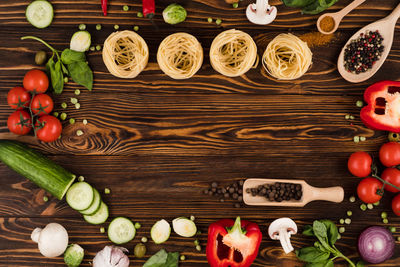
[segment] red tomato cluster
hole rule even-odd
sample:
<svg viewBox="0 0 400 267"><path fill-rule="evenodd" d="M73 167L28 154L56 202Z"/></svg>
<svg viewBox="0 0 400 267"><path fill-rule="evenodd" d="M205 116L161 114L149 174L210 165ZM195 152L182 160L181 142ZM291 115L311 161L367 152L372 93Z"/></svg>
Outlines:
<svg viewBox="0 0 400 267"><path fill-rule="evenodd" d="M354 176L364 178L358 185L357 190L358 197L365 203L374 203L380 200L382 196L379 192L383 193L382 189L395 193L400 192L398 189L388 184L384 185L382 181L378 179L376 175L371 175L373 163L372 158L368 153L360 151L352 154L348 160L348 169ZM381 162L386 168L382 173L380 178L386 182L400 188L400 170L397 168L400 164L400 143L394 142L388 142L381 146L379 153L379 158ZM396 215L400 216L400 193L392 199L392 207L393 211Z"/></svg>
<svg viewBox="0 0 400 267"><path fill-rule="evenodd" d="M47 75L42 71L34 69L27 72L23 80L23 87L14 87L8 92L7 99L8 105L15 110L8 118L7 125L10 131L19 135L27 135L33 128L39 140L46 142L51 142L56 140L61 135L62 127L61 122L56 117L49 115L53 109L54 105L53 101L49 95L45 94L49 85L49 81Z"/></svg>

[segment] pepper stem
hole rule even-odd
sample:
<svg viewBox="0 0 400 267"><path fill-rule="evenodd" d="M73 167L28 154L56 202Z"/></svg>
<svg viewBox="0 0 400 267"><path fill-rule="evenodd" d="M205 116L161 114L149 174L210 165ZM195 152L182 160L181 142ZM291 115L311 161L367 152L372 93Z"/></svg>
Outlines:
<svg viewBox="0 0 400 267"><path fill-rule="evenodd" d="M234 233L239 234L244 234L244 233L241 226L241 221L240 216L238 216L235 221L234 225L229 229L228 228L228 233L230 234Z"/></svg>

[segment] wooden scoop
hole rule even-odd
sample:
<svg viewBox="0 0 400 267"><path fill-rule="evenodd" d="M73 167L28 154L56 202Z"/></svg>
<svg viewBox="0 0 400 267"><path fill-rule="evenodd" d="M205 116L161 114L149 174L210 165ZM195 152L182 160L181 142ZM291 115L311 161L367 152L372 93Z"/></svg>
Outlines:
<svg viewBox="0 0 400 267"><path fill-rule="evenodd" d="M368 79L376 73L380 68L383 64L387 57L391 49L393 41L395 25L400 15L400 3L393 11L390 15L382 19L372 23L362 28L358 31L351 37L343 48L339 56L337 66L338 64L338 69L343 78L350 82L356 83L364 81ZM361 33L365 33L368 31L376 31L377 29L382 36L383 40L382 45L385 46L380 59L376 61L372 68L363 73L358 74L354 74L346 70L344 66L344 51L347 46L353 39L357 39Z"/></svg>
<svg viewBox="0 0 400 267"><path fill-rule="evenodd" d="M354 9L361 4L367 0L354 0L354 1L340 11L333 13L326 13L320 16L317 22L317 27L319 31L320 32L324 34L331 34L337 30L340 23L344 16L345 16ZM332 17L334 21L334 25L333 29L327 32L323 31L320 26L320 24L321 20L326 17Z"/></svg>
<svg viewBox="0 0 400 267"><path fill-rule="evenodd" d="M309 185L303 180L269 179L259 179L254 178L246 180L243 186L243 199L244 203L248 205L265 206L277 206L298 207L302 207L312 201L318 200L322 200L334 202L339 203L343 201L344 197L344 192L343 188L339 186L335 187L323 188L317 188ZM248 188L256 188L261 185L270 184L275 184L276 182L283 183L289 183L298 184L302 185L303 194L301 200L294 200L278 202L274 201L275 202L269 201L266 197L260 196L253 196L249 193L246 192Z"/></svg>

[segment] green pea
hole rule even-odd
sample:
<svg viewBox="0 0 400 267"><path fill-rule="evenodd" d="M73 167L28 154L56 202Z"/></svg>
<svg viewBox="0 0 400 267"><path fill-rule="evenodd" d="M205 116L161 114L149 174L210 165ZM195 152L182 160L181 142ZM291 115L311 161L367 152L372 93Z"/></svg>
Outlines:
<svg viewBox="0 0 400 267"><path fill-rule="evenodd" d="M389 141L394 142L399 142L400 140L400 135L397 133L390 132L388 136Z"/></svg>
<svg viewBox="0 0 400 267"><path fill-rule="evenodd" d="M347 211L347 215L350 216L352 216L352 211Z"/></svg>
<svg viewBox="0 0 400 267"><path fill-rule="evenodd" d="M374 206L370 203L368 205L367 203L367 208L371 210L371 208L372 210Z"/></svg>
<svg viewBox="0 0 400 267"><path fill-rule="evenodd" d="M78 179L79 182L83 182L84 180L84 176L79 176Z"/></svg>
<svg viewBox="0 0 400 267"><path fill-rule="evenodd" d="M400 235L398 238L397 236L397 241L399 241L400 243Z"/></svg>
<svg viewBox="0 0 400 267"><path fill-rule="evenodd" d="M207 19L208 23L212 23L213 21L214 20L210 17Z"/></svg>
<svg viewBox="0 0 400 267"><path fill-rule="evenodd" d="M390 227L389 228L390 232L395 233L396 231L396 227L392 227L394 226Z"/></svg>
<svg viewBox="0 0 400 267"><path fill-rule="evenodd" d="M74 124L75 123L75 119L71 118L70 117L69 122L70 124Z"/></svg>
<svg viewBox="0 0 400 267"><path fill-rule="evenodd" d="M53 116L58 117L59 115L59 113L57 112L53 112Z"/></svg>
<svg viewBox="0 0 400 267"><path fill-rule="evenodd" d="M186 259L185 255L181 255L180 258L181 261L184 261Z"/></svg>
<svg viewBox="0 0 400 267"><path fill-rule="evenodd" d="M346 218L345 220L345 224L351 224L351 219L350 218Z"/></svg>
<svg viewBox="0 0 400 267"><path fill-rule="evenodd" d="M129 6L125 5L123 7L123 11L129 11Z"/></svg>
<svg viewBox="0 0 400 267"><path fill-rule="evenodd" d="M61 102L61 107L64 109L68 108L67 107L67 103L63 102L62 104Z"/></svg>
<svg viewBox="0 0 400 267"><path fill-rule="evenodd" d="M105 188L104 191L105 194L110 194L111 192L112 191L108 188Z"/></svg>
<svg viewBox="0 0 400 267"><path fill-rule="evenodd" d="M197 251L201 251L201 249L202 249L200 245L197 245L196 248Z"/></svg>
<svg viewBox="0 0 400 267"><path fill-rule="evenodd" d="M237 2L236 2L232 4L233 8L238 8L239 3Z"/></svg>
<svg viewBox="0 0 400 267"><path fill-rule="evenodd" d="M85 125L89 124L87 123L89 122L85 119L81 122Z"/></svg>
<svg viewBox="0 0 400 267"><path fill-rule="evenodd" d="M388 218L387 217L387 212L382 212L381 214L381 218L384 219Z"/></svg>
<svg viewBox="0 0 400 267"><path fill-rule="evenodd" d="M381 201L378 201L372 204L375 206L379 206L380 202Z"/></svg>
<svg viewBox="0 0 400 267"><path fill-rule="evenodd" d="M102 49L101 45L96 45L96 50L99 51Z"/></svg>
<svg viewBox="0 0 400 267"><path fill-rule="evenodd" d="M190 218L191 221L194 221L195 220L195 216L191 215Z"/></svg>
<svg viewBox="0 0 400 267"><path fill-rule="evenodd" d="M359 100L357 101L356 102L356 106L361 108L362 106L363 108L364 103L363 105L363 101Z"/></svg>
<svg viewBox="0 0 400 267"><path fill-rule="evenodd" d="M85 24L81 24L77 27L80 28L78 29L82 31L86 29L86 25Z"/></svg>
<svg viewBox="0 0 400 267"><path fill-rule="evenodd" d="M356 118L352 115L350 115L350 119L353 120Z"/></svg>
<svg viewBox="0 0 400 267"><path fill-rule="evenodd" d="M93 46L91 46L90 49L90 51L95 51L95 47Z"/></svg>
<svg viewBox="0 0 400 267"><path fill-rule="evenodd" d="M78 99L76 98L70 98L70 102L73 104L74 104L78 103Z"/></svg>
<svg viewBox="0 0 400 267"><path fill-rule="evenodd" d="M81 93L79 89L76 89L74 92L75 95L80 95L80 93Z"/></svg>
<svg viewBox="0 0 400 267"><path fill-rule="evenodd" d="M64 77L64 83L68 83L69 80L68 77Z"/></svg>
<svg viewBox="0 0 400 267"><path fill-rule="evenodd" d="M105 228L103 227L101 227L100 230L101 233L105 233Z"/></svg>
<svg viewBox="0 0 400 267"><path fill-rule="evenodd" d="M354 136L353 139L354 142L357 143L360 141L360 137L358 136Z"/></svg>
<svg viewBox="0 0 400 267"><path fill-rule="evenodd" d="M364 203L360 205L360 209L363 211L366 211L367 207Z"/></svg>
<svg viewBox="0 0 400 267"><path fill-rule="evenodd" d="M117 25L114 25L114 29L117 30L119 29L119 25L115 24Z"/></svg>
<svg viewBox="0 0 400 267"><path fill-rule="evenodd" d="M102 25L101 24L97 24L96 26L96 30L101 30L102 29Z"/></svg>
<svg viewBox="0 0 400 267"><path fill-rule="evenodd" d="M134 255L135 257L140 258L144 257L146 253L146 249L147 250L145 245L141 243L138 243L134 248Z"/></svg>
<svg viewBox="0 0 400 267"><path fill-rule="evenodd" d="M67 114L64 112L60 114L60 118L61 120L65 120L67 118Z"/></svg>
<svg viewBox="0 0 400 267"><path fill-rule="evenodd" d="M141 240L141 242L146 243L148 241L147 237L142 237Z"/></svg>
<svg viewBox="0 0 400 267"><path fill-rule="evenodd" d="M137 17L142 18L143 17L143 13L142 12L138 12L137 15Z"/></svg>
<svg viewBox="0 0 400 267"><path fill-rule="evenodd" d="M38 65L43 65L45 62L47 58L47 55L45 51L38 51L37 53L36 51L35 58L35 63Z"/></svg>
<svg viewBox="0 0 400 267"><path fill-rule="evenodd" d="M339 233L337 237L338 240L341 239L341 235Z"/></svg>
<svg viewBox="0 0 400 267"><path fill-rule="evenodd" d="M137 229L140 229L141 228L141 224L138 222L136 222L134 226L136 230Z"/></svg>
<svg viewBox="0 0 400 267"><path fill-rule="evenodd" d="M134 28L134 31L138 32L137 31L139 30L139 26L134 26L133 30Z"/></svg>
<svg viewBox="0 0 400 267"><path fill-rule="evenodd" d="M345 117L346 120L350 119L350 115L346 114Z"/></svg>
<svg viewBox="0 0 400 267"><path fill-rule="evenodd" d="M353 203L357 200L356 199L355 196L351 196L349 199L350 202Z"/></svg>
<svg viewBox="0 0 400 267"><path fill-rule="evenodd" d="M340 219L339 222L340 224L344 224L344 219Z"/></svg>
<svg viewBox="0 0 400 267"><path fill-rule="evenodd" d="M221 19L216 19L216 24L219 25L223 22L222 21Z"/></svg>
<svg viewBox="0 0 400 267"><path fill-rule="evenodd" d="M339 233L344 233L345 231L345 227L339 227L339 230L338 228Z"/></svg>
<svg viewBox="0 0 400 267"><path fill-rule="evenodd" d="M46 202L49 200L47 196L43 196L43 201Z"/></svg>
<svg viewBox="0 0 400 267"><path fill-rule="evenodd" d="M388 220L389 219L385 218L381 221L385 224L388 224Z"/></svg>
<svg viewBox="0 0 400 267"><path fill-rule="evenodd" d="M80 109L80 103L76 103L75 106L76 109Z"/></svg>
<svg viewBox="0 0 400 267"><path fill-rule="evenodd" d="M194 245L197 246L199 245L199 240L196 239L194 242Z"/></svg>
<svg viewBox="0 0 400 267"><path fill-rule="evenodd" d="M360 141L362 142L366 141L366 137L364 136L360 136Z"/></svg>

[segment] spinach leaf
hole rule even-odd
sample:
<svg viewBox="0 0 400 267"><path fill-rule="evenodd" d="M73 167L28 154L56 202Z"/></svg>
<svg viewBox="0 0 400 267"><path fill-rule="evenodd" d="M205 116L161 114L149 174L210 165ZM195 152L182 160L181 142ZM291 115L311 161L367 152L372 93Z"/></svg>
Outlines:
<svg viewBox="0 0 400 267"><path fill-rule="evenodd" d="M303 14L317 14L322 12L337 2L338 0L319 0L315 1L309 5L303 8L302 11Z"/></svg>
<svg viewBox="0 0 400 267"><path fill-rule="evenodd" d="M330 259L328 260L315 263L308 263L304 266L307 267L334 267L334 264L332 260Z"/></svg>
<svg viewBox="0 0 400 267"><path fill-rule="evenodd" d="M338 231L337 227L332 221L328 220L324 219L326 220L320 220L325 226L327 230L327 232L328 240L329 244L333 246L337 240L338 236Z"/></svg>
<svg viewBox="0 0 400 267"><path fill-rule="evenodd" d="M179 259L179 253L177 252L172 253L168 253L163 249L162 249L148 259L143 266L144 267L177 267L179 262L178 257Z"/></svg>
<svg viewBox="0 0 400 267"><path fill-rule="evenodd" d="M306 225L304 228L303 232L302 233L303 235L308 236L315 236L313 229L314 228L310 225Z"/></svg>
<svg viewBox="0 0 400 267"><path fill-rule="evenodd" d="M291 7L304 7L309 5L315 1L316 0L283 0L283 2L286 6Z"/></svg>
<svg viewBox="0 0 400 267"><path fill-rule="evenodd" d="M61 55L61 59L64 64L70 64L74 62L85 62L86 60L85 53L81 52L78 52L67 48L67 49L64 50Z"/></svg>
<svg viewBox="0 0 400 267"><path fill-rule="evenodd" d="M85 87L89 90L92 90L93 86L93 74L90 68L86 62L74 62L72 63L67 65L69 73L71 76L72 80L81 85Z"/></svg>
<svg viewBox="0 0 400 267"><path fill-rule="evenodd" d="M53 57L51 57L46 64L46 68L50 74L51 83L54 91L57 95L58 94L62 93L64 85L64 81L62 69L61 65L62 65L60 60L55 63L53 59Z"/></svg>
<svg viewBox="0 0 400 267"><path fill-rule="evenodd" d="M177 252L173 252L175 253L168 253L168 256L165 264L164 267L178 267L179 259L179 253Z"/></svg>
<svg viewBox="0 0 400 267"><path fill-rule="evenodd" d="M296 250L296 256L301 260L307 262L315 263L324 261L328 260L330 256L330 252L326 252L319 249L315 247L306 247L299 250Z"/></svg>

